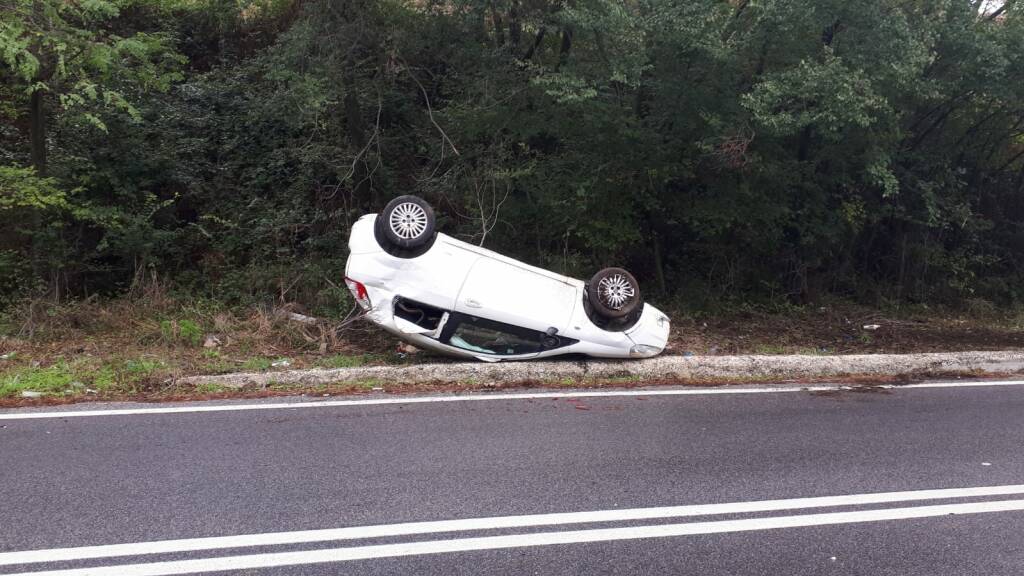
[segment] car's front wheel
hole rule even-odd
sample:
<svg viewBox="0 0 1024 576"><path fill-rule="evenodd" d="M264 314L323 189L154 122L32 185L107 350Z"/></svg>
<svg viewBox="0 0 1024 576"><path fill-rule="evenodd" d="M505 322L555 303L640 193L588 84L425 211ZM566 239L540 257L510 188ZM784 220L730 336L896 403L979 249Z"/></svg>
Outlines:
<svg viewBox="0 0 1024 576"><path fill-rule="evenodd" d="M641 307L643 302L637 280L632 274L621 268L606 268L601 270L591 278L587 285L587 298L593 310L601 317L612 320L626 317Z"/></svg>
<svg viewBox="0 0 1024 576"><path fill-rule="evenodd" d="M433 210L424 199L411 195L404 195L395 198L388 203L378 216L376 226L378 242L388 251L394 251L403 256L412 256L429 247L436 235L436 222Z"/></svg>

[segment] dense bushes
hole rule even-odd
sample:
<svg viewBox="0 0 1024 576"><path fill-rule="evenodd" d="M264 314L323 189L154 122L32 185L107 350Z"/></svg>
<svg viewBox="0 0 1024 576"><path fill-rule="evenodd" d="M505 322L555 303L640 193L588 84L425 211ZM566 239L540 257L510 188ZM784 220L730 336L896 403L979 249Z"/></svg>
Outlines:
<svg viewBox="0 0 1024 576"><path fill-rule="evenodd" d="M6 295L44 290L59 294L120 293L153 274L226 301L281 296L324 307L334 300L352 220L402 192L424 195L438 207L445 231L545 266L582 276L605 264L622 263L637 271L648 289L694 305L725 299L809 301L830 293L867 300L959 301L966 297L1018 304L1024 299L1024 11L1009 2L844 0L700 1L396 0L145 1L65 3L54 0L4 0L0 104L0 287ZM79 38L89 38L89 60L61 71L56 62L73 60ZM41 43L30 33L45 25L60 42ZM45 121L43 158L39 157L39 101Z"/></svg>

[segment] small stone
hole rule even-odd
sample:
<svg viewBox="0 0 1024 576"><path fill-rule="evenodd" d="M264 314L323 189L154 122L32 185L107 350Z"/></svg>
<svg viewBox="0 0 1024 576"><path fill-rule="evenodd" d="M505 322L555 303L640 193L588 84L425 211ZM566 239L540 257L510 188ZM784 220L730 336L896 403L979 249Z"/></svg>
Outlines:
<svg viewBox="0 0 1024 576"><path fill-rule="evenodd" d="M43 396L43 393L35 391L25 390L21 392L21 397L26 398L39 398Z"/></svg>
<svg viewBox="0 0 1024 576"><path fill-rule="evenodd" d="M398 348L398 353L411 354L419 353L419 349L411 345L404 343L399 343Z"/></svg>

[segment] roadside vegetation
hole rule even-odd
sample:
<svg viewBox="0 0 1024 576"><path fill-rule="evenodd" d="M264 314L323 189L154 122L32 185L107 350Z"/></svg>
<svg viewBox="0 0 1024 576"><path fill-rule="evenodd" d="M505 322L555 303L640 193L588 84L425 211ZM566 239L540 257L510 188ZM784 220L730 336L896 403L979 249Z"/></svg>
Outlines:
<svg viewBox="0 0 1024 576"><path fill-rule="evenodd" d="M56 305L32 302L8 310L0 325L0 403L76 400L145 399L239 395L240 391L215 387L193 387L178 381L186 376L315 368L327 369L449 361L405 346L367 322L344 323L337 317L294 319L292 305L230 309L214 302L152 295L147 298L78 302ZM838 301L826 305L707 310L674 310L673 331L666 354L688 355L773 354L827 355L857 353L892 353L1024 349L1024 312L1007 313L992 309L961 311L923 307L884 310ZM314 388L275 386L243 392L251 394L360 392L380 387L379 381ZM480 387L482 383L466 382L467 387Z"/></svg>
<svg viewBox="0 0 1024 576"><path fill-rule="evenodd" d="M360 324L342 326L353 305L341 282L351 222L399 194L416 193L437 206L441 231L581 279L608 265L625 265L639 277L646 299L673 313L672 354L806 353L1019 348L1024 295L1024 3L1010 1L928 0L894 3L888 0L641 0L428 0L0 0L0 399L31 391L52 395L146 394L174 389L175 375L368 365L410 360L392 341Z"/></svg>

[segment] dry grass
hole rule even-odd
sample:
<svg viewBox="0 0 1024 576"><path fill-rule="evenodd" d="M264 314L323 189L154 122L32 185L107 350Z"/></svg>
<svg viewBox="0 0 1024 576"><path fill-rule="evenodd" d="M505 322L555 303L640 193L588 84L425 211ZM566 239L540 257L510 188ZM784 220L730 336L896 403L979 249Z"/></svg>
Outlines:
<svg viewBox="0 0 1024 576"><path fill-rule="evenodd" d="M176 302L168 298L139 298L100 302L93 300L63 305L32 302L9 313L0 329L0 397L20 394L24 389L52 393L80 394L88 390L135 393L160 390L172 385L179 376L243 371L386 363L400 360L392 341L366 323L358 322L342 326L341 319L321 319L311 323L293 321L289 316L292 306L230 310L208 302Z"/></svg>
<svg viewBox="0 0 1024 576"><path fill-rule="evenodd" d="M343 318L296 321L297 307L288 304L233 310L209 301L180 301L151 286L138 289L136 297L105 301L94 299L59 306L39 301L27 303L0 319L0 400L20 401L23 391L44 393L46 401L80 398L161 398L230 393L222 390L193 390L182 388L176 380L182 376L317 367L343 367L411 361L397 352L397 341L366 322L345 323ZM846 304L785 310L772 313L744 310L714 315L673 313L673 331L668 354L819 354L1024 349L1024 313L1001 314L990 307L956 314L924 309L896 314Z"/></svg>
<svg viewBox="0 0 1024 576"><path fill-rule="evenodd" d="M828 354L899 353L1000 350L1024 349L1024 312L1017 310L1004 312L991 308L956 311L922 308L899 311L886 311L845 303L834 303L829 305L798 308L777 312L745 310L713 315L694 315L676 314L674 318L669 353L718 354Z"/></svg>

